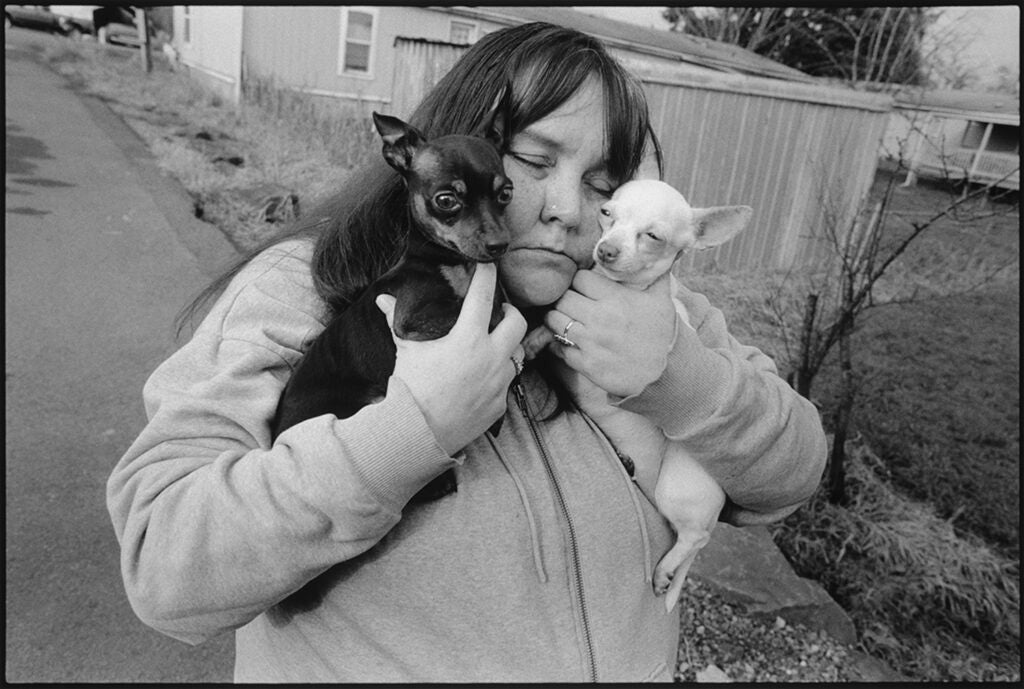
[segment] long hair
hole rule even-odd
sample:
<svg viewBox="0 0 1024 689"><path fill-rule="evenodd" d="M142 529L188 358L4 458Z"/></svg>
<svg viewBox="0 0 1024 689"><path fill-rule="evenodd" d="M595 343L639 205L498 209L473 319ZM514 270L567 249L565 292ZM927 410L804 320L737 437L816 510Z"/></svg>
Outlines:
<svg viewBox="0 0 1024 689"><path fill-rule="evenodd" d="M661 147L651 127L646 100L640 83L611 56L599 40L575 30L537 22L504 29L486 35L469 50L419 104L409 121L429 139L444 134L471 134L477 132L499 102L507 104L503 117L507 139L551 113L571 98L589 79L597 78L602 86L605 106L606 166L615 183L624 182L635 174L651 145L661 173L662 163ZM401 254L409 228L403 181L379 158L349 178L353 180L289 230L248 255L214 283L179 315L179 329L201 302L220 292L235 273L259 251L284 239L305 236L317 238L311 269L316 290L334 315L345 309L366 287L395 264Z"/></svg>

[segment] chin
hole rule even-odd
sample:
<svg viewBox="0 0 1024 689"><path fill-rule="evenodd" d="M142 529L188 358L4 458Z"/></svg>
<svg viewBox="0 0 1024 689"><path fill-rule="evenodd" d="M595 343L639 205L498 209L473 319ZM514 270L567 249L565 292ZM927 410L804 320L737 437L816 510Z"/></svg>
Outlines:
<svg viewBox="0 0 1024 689"><path fill-rule="evenodd" d="M518 307L545 306L555 303L568 290L576 271L576 265L567 259L555 260L529 252L511 252L499 260L502 285L511 303Z"/></svg>
<svg viewBox="0 0 1024 689"><path fill-rule="evenodd" d="M532 279L527 281L511 280L503 281L503 286L510 302L518 307L548 306L558 301L568 289L571 283L571 275L567 279L562 276L536 276Z"/></svg>

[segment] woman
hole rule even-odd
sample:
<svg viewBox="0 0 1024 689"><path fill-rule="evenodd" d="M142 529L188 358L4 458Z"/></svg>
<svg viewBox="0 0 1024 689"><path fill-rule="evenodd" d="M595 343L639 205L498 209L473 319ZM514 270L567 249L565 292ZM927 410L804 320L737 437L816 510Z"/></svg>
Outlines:
<svg viewBox="0 0 1024 689"><path fill-rule="evenodd" d="M679 327L666 280L639 294L586 271L598 235L597 207L643 163L645 140L661 167L641 90L595 39L541 23L491 33L472 48L416 111L411 122L428 136L475 131L507 83L512 86L505 168L516 189L508 211L514 240L497 268L511 307L492 334L481 317L496 282L493 267L478 269L457 326L447 337L431 342L398 342L397 364L384 400L343 421L328 415L296 424L271 443L268 425L291 368L328 317L393 260L403 230L399 182L381 163L306 228L319 234L316 247L302 234L261 253L238 271L187 344L154 372L144 390L149 423L110 476L108 504L122 549L122 570L130 601L142 621L171 636L194 644L231 629L236 633L236 681L491 681L672 680L680 623L652 593L651 570L674 536L597 427L557 394L557 381L538 361L516 379L519 342L529 327L545 323L560 334L572 319L572 346L554 345L551 353L613 394L623 408L643 414L693 451L730 497L722 518L737 524L765 523L788 515L812 494L822 470L824 439L816 410L781 381L770 359L728 335L721 313L693 292L681 295L698 332ZM433 502L406 504L427 482L453 468L458 490ZM498 437L484 432L504 413Z"/></svg>

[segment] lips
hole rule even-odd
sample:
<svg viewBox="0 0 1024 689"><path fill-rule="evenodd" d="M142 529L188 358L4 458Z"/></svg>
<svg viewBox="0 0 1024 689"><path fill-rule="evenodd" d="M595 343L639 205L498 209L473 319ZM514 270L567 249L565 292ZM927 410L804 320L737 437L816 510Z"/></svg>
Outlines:
<svg viewBox="0 0 1024 689"><path fill-rule="evenodd" d="M558 300L568 288L578 268L576 262L564 253L536 247L521 247L510 250L499 261L501 281L511 302L517 306L538 306L550 304Z"/></svg>
<svg viewBox="0 0 1024 689"><path fill-rule="evenodd" d="M575 261L567 255L559 251L537 247L511 248L506 255L507 259L514 260L516 264L528 264L536 268L574 272L578 267Z"/></svg>

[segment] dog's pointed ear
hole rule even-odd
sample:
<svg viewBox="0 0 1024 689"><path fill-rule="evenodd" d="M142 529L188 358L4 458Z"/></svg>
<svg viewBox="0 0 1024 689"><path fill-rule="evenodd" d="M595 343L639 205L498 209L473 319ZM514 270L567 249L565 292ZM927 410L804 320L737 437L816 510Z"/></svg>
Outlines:
<svg viewBox="0 0 1024 689"><path fill-rule="evenodd" d="M512 89L511 83L507 83L496 97L489 112L475 135L490 141L498 150L503 152L510 138L509 125L509 113L511 101Z"/></svg>
<svg viewBox="0 0 1024 689"><path fill-rule="evenodd" d="M383 141L382 154L389 165L401 173L406 173L409 169L413 157L417 149L427 142L420 132L398 118L373 112L372 116L374 124Z"/></svg>
<svg viewBox="0 0 1024 689"><path fill-rule="evenodd" d="M753 211L750 206L720 206L722 207L699 208L692 209L694 226L697 238L694 248L699 249L710 248L722 244L730 239L746 227L752 217Z"/></svg>

